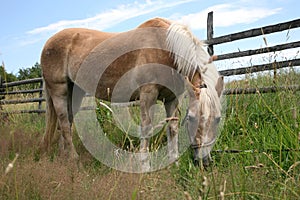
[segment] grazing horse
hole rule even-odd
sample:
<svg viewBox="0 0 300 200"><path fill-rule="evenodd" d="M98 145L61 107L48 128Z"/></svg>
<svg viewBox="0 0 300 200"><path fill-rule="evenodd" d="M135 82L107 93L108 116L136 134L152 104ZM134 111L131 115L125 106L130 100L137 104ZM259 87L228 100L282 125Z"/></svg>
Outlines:
<svg viewBox="0 0 300 200"><path fill-rule="evenodd" d="M216 57L210 57L204 49L204 44L195 37L186 26L160 18L155 18L147 21L131 31L119 33L110 33L78 28L65 29L51 37L44 46L41 56L41 64L43 75L47 105L46 112L46 129L41 146L45 151L49 151L51 146L55 141L54 133L58 128L63 142L63 150L69 158L77 158L78 156L72 142L71 125L85 93L89 93L100 99L113 102L119 102L139 100L141 113L141 137L140 152L149 152L149 132L151 132L151 115L150 108L159 100L163 101L169 122L167 132L169 155L169 159L175 161L178 157L178 129L179 119L178 106L179 100L178 96L188 90L189 101L185 123L188 131L191 144L194 150L194 158L197 162L202 158L207 160L212 145L215 141L217 129L221 114L221 107L220 98L223 88L223 77L220 76L212 62ZM122 91L122 95L113 95L118 80L129 71L131 75ZM155 70L155 65L168 67L161 70ZM167 87L168 84L177 85L175 90ZM179 79L174 78L176 73L185 78ZM71 93L76 90L76 97ZM123 99L124 94L129 96Z"/></svg>

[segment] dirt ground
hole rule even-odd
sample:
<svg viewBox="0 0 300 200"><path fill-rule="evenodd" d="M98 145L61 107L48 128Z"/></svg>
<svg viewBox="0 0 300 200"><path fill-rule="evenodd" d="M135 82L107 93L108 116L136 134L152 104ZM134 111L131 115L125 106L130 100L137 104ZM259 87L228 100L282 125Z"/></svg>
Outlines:
<svg viewBox="0 0 300 200"><path fill-rule="evenodd" d="M41 133L28 133L21 129L16 129L12 130L8 126L0 127L0 164L1 168L0 175L0 199L106 199L180 199L184 198L184 192L176 183L168 168L157 172L144 174L133 174L120 172L107 167L92 158L89 153L81 149L80 158L83 167L79 168L75 163L67 161L55 156L44 156L39 159L35 153L41 137ZM14 164L13 168L5 175L5 170L15 157L17 152L19 155Z"/></svg>

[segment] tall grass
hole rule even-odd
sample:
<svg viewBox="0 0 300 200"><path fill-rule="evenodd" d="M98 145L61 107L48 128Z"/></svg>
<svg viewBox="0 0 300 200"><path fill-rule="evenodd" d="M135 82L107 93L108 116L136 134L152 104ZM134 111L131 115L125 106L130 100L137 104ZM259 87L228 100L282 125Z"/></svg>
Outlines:
<svg viewBox="0 0 300 200"><path fill-rule="evenodd" d="M165 170L172 176L167 176L162 172L156 172L151 174L158 174L155 179L149 179L147 183L165 181L171 177L174 181L178 198L195 199L300 199L300 129L299 125L300 119L300 92L287 90L274 93L265 93L233 95L226 96L227 106L225 113L225 123L212 153L213 163L207 170L194 166L192 159L192 150L188 150L180 157L179 165L173 165ZM1 163L5 166L15 158L16 153L21 154L16 162L32 155L32 145L25 145L21 142L17 133L24 132L27 136L21 141L31 141L42 136L44 129L44 115L30 114L10 115L7 122L1 121L0 130L7 132L5 128L9 127L11 136L0 136L2 141L11 140L12 144L8 158L2 158ZM232 82L227 85L228 88L243 87L282 86L287 85L300 84L300 73L291 69L278 71L275 78L273 73L254 76L248 76L245 80ZM139 139L128 135L118 128L109 110L99 106L97 113L99 122L109 138L117 145L131 151L138 149ZM15 181L6 182L0 191L2 197L9 199L23 197L41 199L42 192L38 190L38 183L30 182L30 189L21 195L23 189L20 185L18 175L14 174ZM107 168L94 159L85 163L85 169L90 173L104 176L113 171ZM161 131L152 142L152 149L159 148L159 145L165 145L166 139L164 135L165 131ZM84 148L77 137L75 141L78 154L83 154ZM172 188L165 188L162 184L161 188L156 190L169 194L173 192ZM139 199L139 188L134 188L131 199ZM150 194L155 190L152 186L142 190ZM133 108L132 112L138 116L139 108ZM1 178L0 181L4 182L8 178ZM135 120L139 123L139 117ZM118 176L117 181L121 181ZM6 187L15 189L5 189Z"/></svg>
<svg viewBox="0 0 300 200"><path fill-rule="evenodd" d="M300 91L285 90L274 93L264 93L232 95L226 96L227 106L225 113L225 122L219 138L212 153L214 163L206 170L194 166L192 159L192 152L190 149L183 154L179 161L179 166L172 166L170 172L188 199L298 199L300 198L300 150L299 146L300 140L300 129L299 125L300 119ZM277 71L275 78L273 72L260 74L254 76L247 76L245 80L232 82L227 85L228 88L247 87L282 86L300 84L300 74L292 69ZM98 111L99 120L105 132L111 133L109 137L113 142L127 150L134 150L138 149L139 139L130 136L115 126L115 122L110 112L100 107ZM160 146L154 142L161 141L156 139L152 140L154 148ZM133 113L135 112L138 117L139 112L138 108L133 108ZM157 137L163 137L163 142L167 142L165 136L160 135ZM160 134L164 134L163 130Z"/></svg>
<svg viewBox="0 0 300 200"><path fill-rule="evenodd" d="M251 94L231 95L226 97L227 105L226 116L223 129L212 154L214 162L210 169L206 171L200 171L192 165L190 152L187 152L185 156L180 159L180 168L174 168L174 176L178 181L190 194L193 198L212 199L224 198L227 199L300 199L300 150L299 146L300 140L300 130L299 126L300 118L300 92L286 90L275 93L261 94L262 93ZM270 74L259 75L254 78L248 78L244 80L230 83L226 86L232 88L239 87L244 87L281 86L295 84L300 84L300 74L292 70L288 71L282 70L277 75L276 79ZM203 183L203 177L207 177L208 183L204 188Z"/></svg>

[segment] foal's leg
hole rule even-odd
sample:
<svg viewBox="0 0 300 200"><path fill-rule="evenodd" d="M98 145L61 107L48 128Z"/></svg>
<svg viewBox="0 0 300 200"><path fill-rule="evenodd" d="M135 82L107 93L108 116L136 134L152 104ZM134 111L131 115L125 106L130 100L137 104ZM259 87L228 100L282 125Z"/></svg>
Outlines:
<svg viewBox="0 0 300 200"><path fill-rule="evenodd" d="M68 157L72 159L76 159L78 158L78 154L77 154L74 146L72 141L72 137L71 124L69 119L68 106L68 93L71 91L68 91L68 87L67 83L63 83L61 84L55 84L53 88L55 88L55 91L52 91L51 94L54 106L58 119L60 130L63 137L64 143L64 149L66 152Z"/></svg>
<svg viewBox="0 0 300 200"><path fill-rule="evenodd" d="M172 162L173 162L177 160L179 156L178 147L178 126L179 120L177 119L178 117L178 107L177 109L178 104L178 100L177 99L173 100L173 101L165 103L165 107L166 113L168 118L171 118L168 125L167 132L168 145L169 161ZM172 116L173 117L175 118L172 119Z"/></svg>
<svg viewBox="0 0 300 200"><path fill-rule="evenodd" d="M141 140L140 149L142 166L143 170L149 170L150 168L150 163L148 155L149 151L149 140L151 136L152 131L151 116L150 110L151 106L155 105L158 95L158 90L156 86L154 85L146 85L141 87L140 92L140 99L141 119L141 124L142 128L141 135Z"/></svg>

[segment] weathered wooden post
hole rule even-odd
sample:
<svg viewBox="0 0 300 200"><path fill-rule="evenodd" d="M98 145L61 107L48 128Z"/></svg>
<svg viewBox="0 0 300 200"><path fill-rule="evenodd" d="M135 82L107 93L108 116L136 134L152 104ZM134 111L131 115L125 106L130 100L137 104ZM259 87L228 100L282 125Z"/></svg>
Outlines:
<svg viewBox="0 0 300 200"><path fill-rule="evenodd" d="M40 83L40 86L39 90L40 88L39 94L39 98L41 99L43 96L43 81L42 79ZM40 100L38 106L38 112L41 112L42 108L42 101Z"/></svg>
<svg viewBox="0 0 300 200"><path fill-rule="evenodd" d="M208 13L207 22L207 41L210 41L213 37L214 32L213 27L213 11L212 11ZM208 46L208 51L209 55L212 55L210 56L214 55L214 51L213 46L214 45L210 44Z"/></svg>
<svg viewBox="0 0 300 200"><path fill-rule="evenodd" d="M1 74L0 76L0 93L3 93L4 92L3 81ZM5 96L1 94L0 95L0 101L5 98ZM2 110L2 105L0 102L0 110Z"/></svg>
<svg viewBox="0 0 300 200"><path fill-rule="evenodd" d="M3 83L4 81L1 75L0 76L0 93L3 93L5 90L3 86ZM2 94L0 94L0 100L3 99L4 99L4 95Z"/></svg>
<svg viewBox="0 0 300 200"><path fill-rule="evenodd" d="M0 91L1 93L3 89L2 88L2 84L3 80L2 82L2 76L0 74Z"/></svg>

